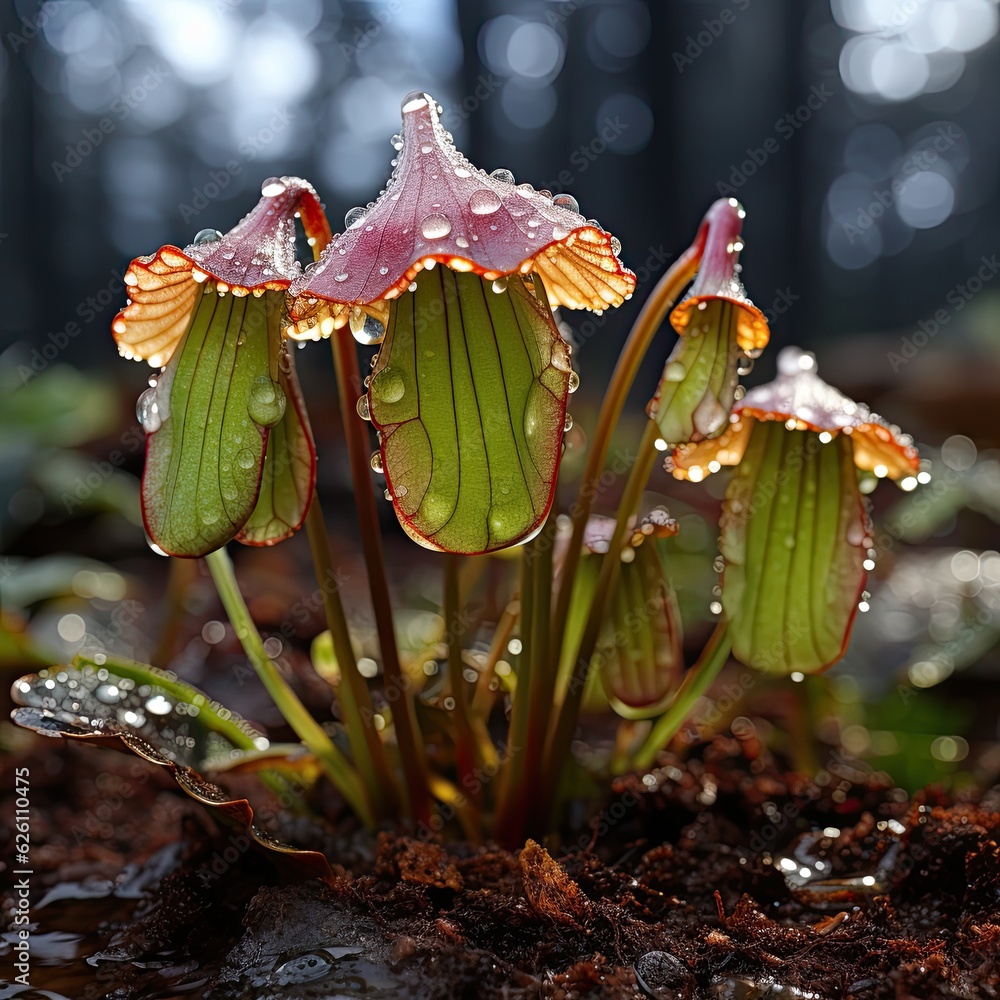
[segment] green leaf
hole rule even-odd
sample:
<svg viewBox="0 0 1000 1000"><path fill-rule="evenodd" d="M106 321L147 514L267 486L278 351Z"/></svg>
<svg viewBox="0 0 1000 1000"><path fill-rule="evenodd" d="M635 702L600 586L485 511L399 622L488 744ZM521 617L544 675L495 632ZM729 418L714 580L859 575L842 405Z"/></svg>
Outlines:
<svg viewBox="0 0 1000 1000"><path fill-rule="evenodd" d="M42 710L69 724L113 728L131 732L174 761L195 767L209 766L214 759L230 760L236 752L254 750L268 744L261 734L229 710L167 671L121 658L78 655L70 665L47 668L19 679L12 688L12 698L21 706Z"/></svg>
<svg viewBox="0 0 1000 1000"><path fill-rule="evenodd" d="M867 574L863 567L870 531L864 500L859 492L850 436L838 434L825 444L816 432L788 430L781 421L755 421L744 456L727 489L721 524L720 549L725 560L722 600L733 641L733 655L749 666L771 673L815 672L835 663L845 652Z"/></svg>
<svg viewBox="0 0 1000 1000"><path fill-rule="evenodd" d="M677 688L683 667L682 636L679 613L673 591L665 577L657 542L649 541L632 550L635 554L633 561L623 563L613 601L613 617L597 650L607 657L600 675L609 700L616 712L629 719L649 718L663 711ZM604 642L610 642L611 650L606 649Z"/></svg>
<svg viewBox="0 0 1000 1000"><path fill-rule="evenodd" d="M191 557L201 556L229 542L250 518L257 501L268 431L285 413L285 391L277 380L283 293L268 291L262 297L219 295L208 282L197 301L190 326L156 386L140 403L147 435L147 454L142 486L143 514L149 536L168 554Z"/></svg>
<svg viewBox="0 0 1000 1000"><path fill-rule="evenodd" d="M316 453L304 401L294 367L293 354L283 345L279 368L279 382L287 402L281 420L271 429L267 444L257 503L252 513L236 537L238 541L250 545L272 545L288 537L301 527L312 499L316 476Z"/></svg>
<svg viewBox="0 0 1000 1000"><path fill-rule="evenodd" d="M428 548L466 554L497 550L526 540L539 529L551 505L560 458L571 367L568 350L557 330L543 290L516 276L499 292L477 275L440 267L419 272L416 290L393 300L386 335L369 388L369 412L380 433L383 468L399 521L410 536Z"/></svg>
<svg viewBox="0 0 1000 1000"><path fill-rule="evenodd" d="M744 354L737 340L737 322L740 306L722 298L708 301L704 309L695 309L686 331L676 343L666 363L655 395L647 408L648 415L658 424L663 441L674 445L717 437L729 426L729 416L733 409L738 378L738 364Z"/></svg>
<svg viewBox="0 0 1000 1000"><path fill-rule="evenodd" d="M253 809L247 799L234 797L202 777L195 768L219 761L226 765L245 754L253 758L267 743L241 719L168 673L131 661L108 658L102 661L79 655L71 666L53 667L19 679L11 692L18 707L11 715L15 723L45 736L75 740L132 754L168 771L186 794L209 809L213 817L245 833L251 846L302 876L332 881L332 873L324 854L287 846L256 825ZM300 777L290 783L272 774L269 784L276 793L294 797L294 790L306 784ZM285 755L273 764L281 766Z"/></svg>
<svg viewBox="0 0 1000 1000"><path fill-rule="evenodd" d="M681 620L673 591L664 574L659 542L651 538L635 548L628 546L611 599L588 675L583 702L585 711L596 712L612 707L618 714L630 719L648 718L660 713L670 701L678 685L683 667ZM573 582L573 595L568 615L557 686L557 697L564 697L592 605L602 561L612 556L597 550L585 551ZM593 517L591 538L613 530L613 520Z"/></svg>

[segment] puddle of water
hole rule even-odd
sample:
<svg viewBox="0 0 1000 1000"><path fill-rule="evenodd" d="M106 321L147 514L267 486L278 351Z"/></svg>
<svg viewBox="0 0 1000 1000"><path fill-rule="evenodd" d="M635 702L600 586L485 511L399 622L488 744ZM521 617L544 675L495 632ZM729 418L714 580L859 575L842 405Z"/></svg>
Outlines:
<svg viewBox="0 0 1000 1000"><path fill-rule="evenodd" d="M175 842L153 855L143 864L129 864L116 879L63 883L51 889L32 908L32 916L36 918L30 928L30 987L0 978L0 1000L101 1000L126 978L119 969L103 963L102 949L114 932L129 922L139 900L179 863L184 845ZM207 982L194 963L183 963L176 955L131 964L135 969L159 972L150 985L141 987L143 1000L166 1000L194 992ZM0 934L0 956L12 955L16 933Z"/></svg>
<svg viewBox="0 0 1000 1000"><path fill-rule="evenodd" d="M811 990L780 983L776 981L761 981L742 978L726 978L712 983L711 994L713 1000L780 1000L828 1000L821 994Z"/></svg>
<svg viewBox="0 0 1000 1000"><path fill-rule="evenodd" d="M829 849L840 831L831 829L814 831L800 836L785 855L774 858L773 864L782 875L793 897L800 902L818 910L838 910L865 903L888 890L900 847L899 840L892 842L872 870L851 874L833 875Z"/></svg>

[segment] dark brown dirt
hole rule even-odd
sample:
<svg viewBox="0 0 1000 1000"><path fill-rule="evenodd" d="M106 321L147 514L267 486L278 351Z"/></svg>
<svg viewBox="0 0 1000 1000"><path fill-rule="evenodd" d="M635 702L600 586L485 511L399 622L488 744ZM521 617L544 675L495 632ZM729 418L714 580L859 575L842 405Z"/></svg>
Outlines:
<svg viewBox="0 0 1000 1000"><path fill-rule="evenodd" d="M711 997L992 998L1000 994L1000 791L989 792L979 803L949 801L931 790L911 800L886 778L837 759L814 780L786 772L766 760L747 761L735 740L718 738L685 761L664 754L658 769L617 781L613 798L590 830L566 837L563 848L530 843L520 852L427 842L402 836L322 833L304 820L285 819L275 831L308 847L325 847L337 874L334 885L287 882L264 855L246 850L230 830L219 832L196 806L129 758L85 748L32 744L33 917L38 922L30 992L0 985L0 997L169 998L405 997L492 1000L526 998L706 998ZM9 798L0 802L5 817L14 810Z"/></svg>

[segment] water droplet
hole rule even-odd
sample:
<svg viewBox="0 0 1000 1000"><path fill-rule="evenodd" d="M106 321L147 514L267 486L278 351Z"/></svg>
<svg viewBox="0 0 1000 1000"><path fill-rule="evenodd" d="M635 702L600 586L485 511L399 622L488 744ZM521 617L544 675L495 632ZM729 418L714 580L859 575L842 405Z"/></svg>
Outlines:
<svg viewBox="0 0 1000 1000"><path fill-rule="evenodd" d="M97 686L94 692L95 697L104 704L114 704L123 699L125 695L117 685L112 683L104 683Z"/></svg>
<svg viewBox="0 0 1000 1000"><path fill-rule="evenodd" d="M665 367L663 374L663 380L670 382L678 382L683 381L687 374L687 370L683 363L675 361L668 363Z"/></svg>
<svg viewBox="0 0 1000 1000"><path fill-rule="evenodd" d="M508 286L508 277L503 276L493 281L492 286L492 290L496 293L502 293L506 291Z"/></svg>
<svg viewBox="0 0 1000 1000"><path fill-rule="evenodd" d="M297 955L277 965L271 975L270 980L276 985L283 986L304 984L325 978L334 970L335 965L329 956L318 952L310 952Z"/></svg>
<svg viewBox="0 0 1000 1000"><path fill-rule="evenodd" d="M338 282L343 282L347 280L349 276L347 272L343 272L334 276L334 280Z"/></svg>
<svg viewBox="0 0 1000 1000"><path fill-rule="evenodd" d="M356 410L360 418L368 422L371 418L368 399L367 395L363 395L358 398L356 405Z"/></svg>
<svg viewBox="0 0 1000 1000"><path fill-rule="evenodd" d="M222 238L222 233L216 229L210 228L200 230L194 237L193 244L200 245L220 241Z"/></svg>
<svg viewBox="0 0 1000 1000"><path fill-rule="evenodd" d="M553 205L575 213L579 214L579 204L575 196L565 193L554 196L553 201Z"/></svg>
<svg viewBox="0 0 1000 1000"><path fill-rule="evenodd" d="M147 388L139 397L136 406L136 415L139 422L147 434L152 434L160 429L164 416L160 411L156 387Z"/></svg>
<svg viewBox="0 0 1000 1000"><path fill-rule="evenodd" d="M406 114L416 111L428 106L429 101L427 95L420 91L414 91L407 94L403 99L401 106L401 113Z"/></svg>
<svg viewBox="0 0 1000 1000"><path fill-rule="evenodd" d="M469 205L470 209L474 214L481 215L486 215L494 213L500 208L502 203L500 198L494 191L484 188L473 192L469 199Z"/></svg>
<svg viewBox="0 0 1000 1000"><path fill-rule="evenodd" d="M261 194L265 197L275 197L282 194L286 191L286 186L280 178L274 177L270 177L264 181L261 187Z"/></svg>
<svg viewBox="0 0 1000 1000"><path fill-rule="evenodd" d="M349 229L358 227L367 216L367 209L360 206L355 206L348 211L345 215L345 227Z"/></svg>
<svg viewBox="0 0 1000 1000"><path fill-rule="evenodd" d="M172 711L173 707L172 703L165 697L161 694L157 694L148 699L145 706L148 711L155 715L167 715Z"/></svg>
<svg viewBox="0 0 1000 1000"><path fill-rule="evenodd" d="M620 255L622 247L620 240L616 237L612 236L610 240L611 249L616 256Z"/></svg>
<svg viewBox="0 0 1000 1000"><path fill-rule="evenodd" d="M370 460L370 465L373 471L379 474L383 474L384 471L381 452L379 450L372 453Z"/></svg>
<svg viewBox="0 0 1000 1000"><path fill-rule="evenodd" d="M580 380L579 374L574 370L569 373L568 390L571 394L579 388Z"/></svg>
<svg viewBox="0 0 1000 1000"><path fill-rule="evenodd" d="M426 239L440 239L448 235L451 231L451 223L447 216L438 213L426 216L421 223L421 232Z"/></svg>
<svg viewBox="0 0 1000 1000"><path fill-rule="evenodd" d="M379 274L383 276L387 274L388 272L388 267L384 266L383 266L379 268Z"/></svg>
<svg viewBox="0 0 1000 1000"><path fill-rule="evenodd" d="M466 238L462 236L458 236L455 241L457 246L462 248L466 248L469 246L469 242Z"/></svg>
<svg viewBox="0 0 1000 1000"><path fill-rule="evenodd" d="M402 373L398 368L387 367L374 374L371 385L370 390L379 401L386 403L394 403L403 398L405 391L405 381Z"/></svg>
<svg viewBox="0 0 1000 1000"><path fill-rule="evenodd" d="M237 464L243 469L251 469L255 464L255 454L249 449L243 449L238 452L236 458Z"/></svg>
<svg viewBox="0 0 1000 1000"><path fill-rule="evenodd" d="M199 517L203 525L210 526L218 521L220 516L219 510L215 507L205 506L199 511Z"/></svg>
<svg viewBox="0 0 1000 1000"><path fill-rule="evenodd" d="M738 366L737 371L738 375L743 376L749 375L753 371L754 365L754 360L749 358L741 361Z"/></svg>
<svg viewBox="0 0 1000 1000"><path fill-rule="evenodd" d="M397 133L391 136L390 142L393 148L397 151L402 150L404 144L402 136Z"/></svg>
<svg viewBox="0 0 1000 1000"><path fill-rule="evenodd" d="M563 428L564 432L569 432L572 428L574 424L573 418L571 414L567 412L565 415Z"/></svg>
<svg viewBox="0 0 1000 1000"><path fill-rule="evenodd" d="M286 398L283 390L280 385L274 382L266 375L261 375L256 378L251 385L247 401L247 412L251 419L260 426L269 427L277 423L283 416L286 405Z"/></svg>
<svg viewBox="0 0 1000 1000"><path fill-rule="evenodd" d="M170 555L156 543L147 533L146 536L146 542L151 551L158 555L166 557Z"/></svg>
<svg viewBox="0 0 1000 1000"><path fill-rule="evenodd" d="M865 533L863 525L856 523L852 523L848 528L846 536L849 544L856 546L861 546L865 539Z"/></svg>
<svg viewBox="0 0 1000 1000"><path fill-rule="evenodd" d="M513 174L510 170L503 168L499 168L491 172L490 176L494 179L501 182L513 185L516 182Z"/></svg>
<svg viewBox="0 0 1000 1000"><path fill-rule="evenodd" d="M720 403L715 396L709 393L702 398L692 415L693 426L698 432L706 437L710 437L726 424L729 418L729 412Z"/></svg>
<svg viewBox="0 0 1000 1000"><path fill-rule="evenodd" d="M378 320L356 307L349 316L349 325L355 340L363 345L368 346L380 343L384 337L385 330L383 324Z"/></svg>
<svg viewBox="0 0 1000 1000"><path fill-rule="evenodd" d="M569 230L555 224L552 228L551 237L554 240L564 240L569 234L570 230Z"/></svg>
<svg viewBox="0 0 1000 1000"><path fill-rule="evenodd" d="M407 290L411 293L415 292L417 289L417 285L416 281L412 281L408 286Z"/></svg>

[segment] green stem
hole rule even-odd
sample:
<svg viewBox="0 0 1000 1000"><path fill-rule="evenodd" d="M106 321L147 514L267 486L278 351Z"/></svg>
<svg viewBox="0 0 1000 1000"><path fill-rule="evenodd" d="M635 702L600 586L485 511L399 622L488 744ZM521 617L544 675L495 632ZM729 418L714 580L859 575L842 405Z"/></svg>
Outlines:
<svg viewBox="0 0 1000 1000"><path fill-rule="evenodd" d="M430 817L430 801L423 748L417 737L417 723L408 680L402 673L394 628L391 600L385 569L378 515L369 462L368 430L355 411L356 396L363 390L354 341L342 331L336 331L331 340L343 426L348 451L361 540L386 682L386 696L392 706L392 718L409 800L410 814L417 823L426 823Z"/></svg>
<svg viewBox="0 0 1000 1000"><path fill-rule="evenodd" d="M637 454L617 509L615 527L601 564L601 569L591 602L575 663L562 704L556 707L556 724L551 728L543 757L542 773L547 783L542 794L536 798L540 806L547 810L554 804L558 782L567 759L572 739L577 723L591 661L620 573L622 546L630 520L635 513L658 454L655 445L659 431L654 421L647 421Z"/></svg>
<svg viewBox="0 0 1000 1000"><path fill-rule="evenodd" d="M363 785L376 815L380 817L391 815L396 794L395 782L389 767L382 743L374 726L374 711L368 686L357 665L346 616L340 595L340 585L331 562L329 537L318 496L314 493L306 518L306 528L317 582L341 677L337 690L343 720L350 742L353 760L361 775Z"/></svg>
<svg viewBox="0 0 1000 1000"><path fill-rule="evenodd" d="M476 766L476 746L470 722L468 704L465 693L464 668L462 656L462 637L464 630L461 614L461 591L459 575L460 558L447 552L444 557L444 610L448 655L448 680L451 696L455 704L454 713L456 760L458 775L463 788L472 787L469 781Z"/></svg>
<svg viewBox="0 0 1000 1000"><path fill-rule="evenodd" d="M523 804L520 794L527 762L526 750L530 715L531 679L533 660L531 649L533 630L536 548L537 536L521 547L521 577L519 601L519 633L521 649L508 730L507 755L499 780L494 836L499 843L513 846L518 842L524 819L519 813Z"/></svg>
<svg viewBox="0 0 1000 1000"><path fill-rule="evenodd" d="M588 457L576 500L571 509L573 531L563 559L560 584L551 628L552 662L561 663L562 642L566 627L575 576L580 560L585 529L596 497L601 489L600 481L614 431L641 363L665 317L681 292L695 275L702 255L706 231L704 225L693 245L682 254L655 286L635 322L620 355L604 398L588 451Z"/></svg>
<svg viewBox="0 0 1000 1000"><path fill-rule="evenodd" d="M633 767L643 770L652 766L658 753L676 734L690 714L695 703L707 690L728 660L732 642L725 621L718 624L695 665L688 671L667 712L655 722L646 740L634 756Z"/></svg>
<svg viewBox="0 0 1000 1000"><path fill-rule="evenodd" d="M374 818L359 782L357 773L344 755L337 749L321 726L314 719L288 684L264 649L264 645L239 589L232 563L225 549L218 549L205 557L223 605L249 660L283 717L310 751L316 756L330 779L361 820L369 827L374 827Z"/></svg>
<svg viewBox="0 0 1000 1000"><path fill-rule="evenodd" d="M474 718L486 721L496 700L499 683L495 689L491 689L491 684L496 678L496 665L502 658L518 618L517 607L519 602L515 598L505 607L494 629L490 648L484 668L480 675L473 698L472 709Z"/></svg>
<svg viewBox="0 0 1000 1000"><path fill-rule="evenodd" d="M514 790L521 800L519 811L522 822L530 824L539 812L538 806L545 781L544 769L533 766L532 762L540 761L544 750L547 728L552 711L558 664L550 660L551 643L549 634L553 581L553 554L556 531L556 519L550 516L537 538L533 550L532 615L529 653L531 660L527 711L528 722L522 754L526 763L519 789ZM544 829L526 829L522 830L518 840L525 834L544 835Z"/></svg>

